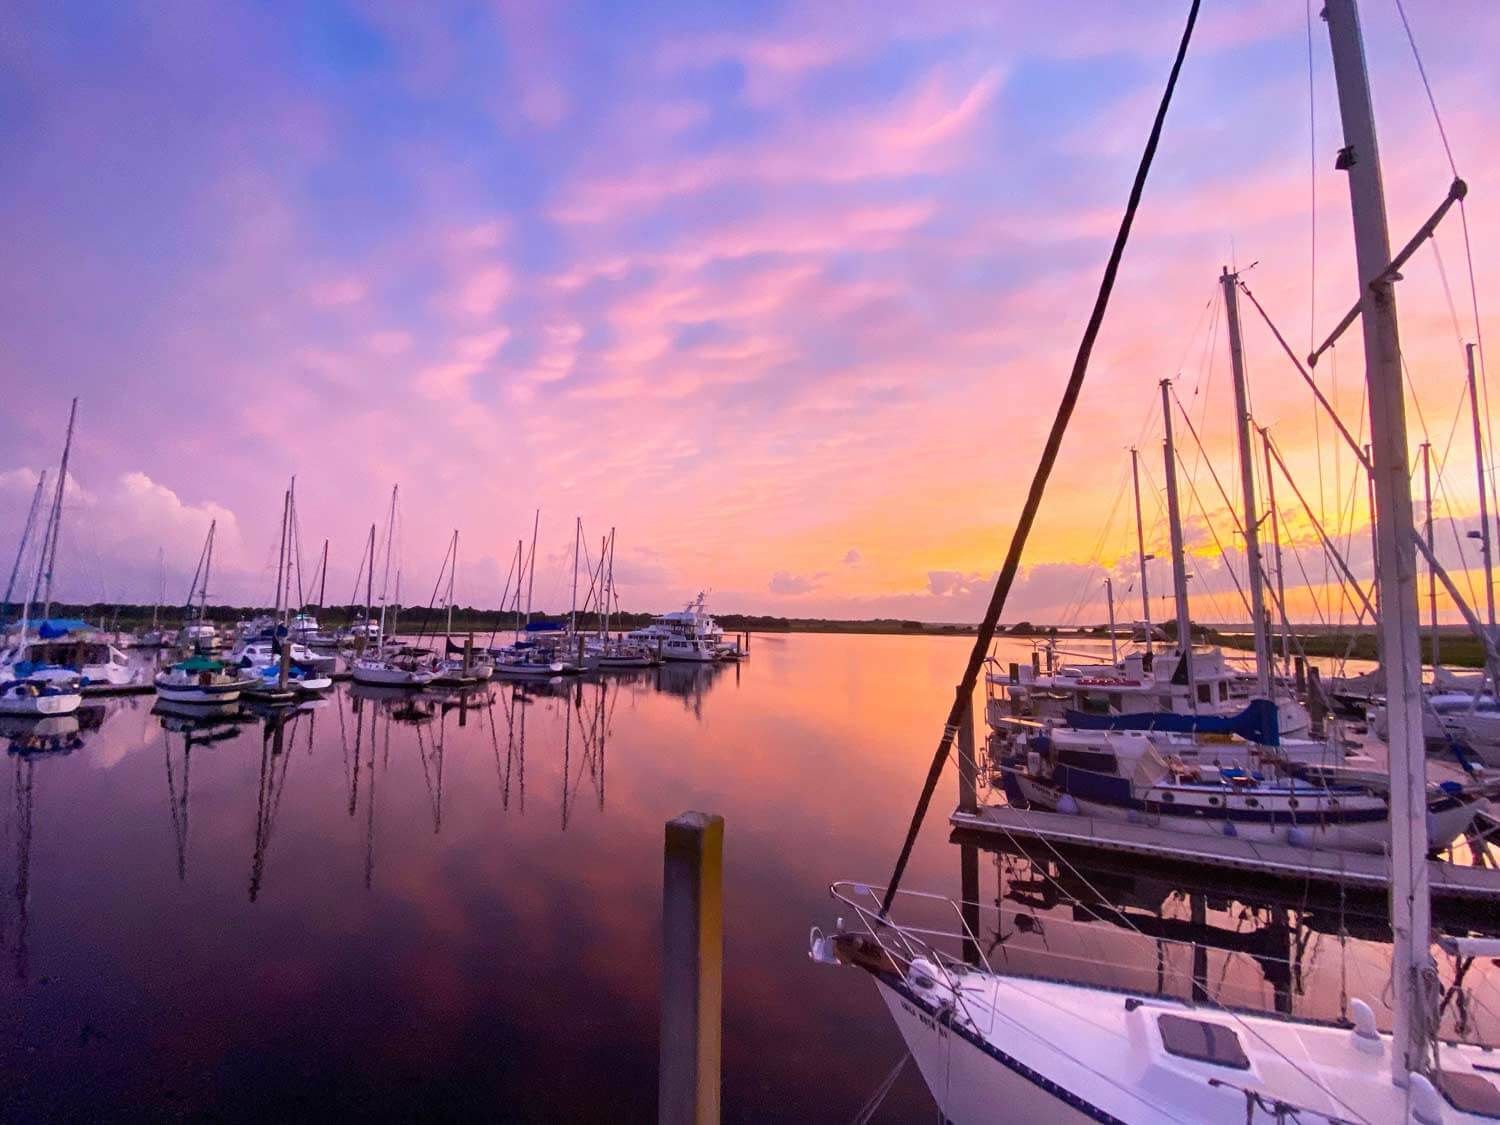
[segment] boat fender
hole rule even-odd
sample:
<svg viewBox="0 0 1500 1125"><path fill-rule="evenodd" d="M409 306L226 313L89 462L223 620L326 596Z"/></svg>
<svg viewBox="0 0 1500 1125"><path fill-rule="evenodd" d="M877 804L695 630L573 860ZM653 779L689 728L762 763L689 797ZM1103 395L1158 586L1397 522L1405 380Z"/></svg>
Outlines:
<svg viewBox="0 0 1500 1125"><path fill-rule="evenodd" d="M1034 776L1041 774L1042 762L1041 754L1035 751L1032 751L1027 754L1026 763L1027 771Z"/></svg>
<svg viewBox="0 0 1500 1125"><path fill-rule="evenodd" d="M1464 789L1463 784L1455 780L1450 779L1442 781L1438 784L1438 788L1443 792L1451 796L1456 796L1462 793Z"/></svg>
<svg viewBox="0 0 1500 1125"><path fill-rule="evenodd" d="M1071 794L1064 793L1057 802L1056 807L1056 812L1068 815L1077 815L1079 811L1076 801Z"/></svg>
<svg viewBox="0 0 1500 1125"><path fill-rule="evenodd" d="M1290 827L1287 832L1287 842L1290 846L1297 847L1311 847L1311 842L1309 835L1305 829L1298 827Z"/></svg>
<svg viewBox="0 0 1500 1125"><path fill-rule="evenodd" d="M1374 1055L1383 1054L1383 1045L1379 1035L1375 1014L1369 1004L1355 997L1350 1003L1350 1014L1353 1025L1351 1031L1356 1049L1363 1053Z"/></svg>
<svg viewBox="0 0 1500 1125"><path fill-rule="evenodd" d="M1441 1125L1444 1118L1444 1100L1430 1081L1424 1075L1411 1072L1408 1076L1410 1099L1410 1121L1415 1125Z"/></svg>

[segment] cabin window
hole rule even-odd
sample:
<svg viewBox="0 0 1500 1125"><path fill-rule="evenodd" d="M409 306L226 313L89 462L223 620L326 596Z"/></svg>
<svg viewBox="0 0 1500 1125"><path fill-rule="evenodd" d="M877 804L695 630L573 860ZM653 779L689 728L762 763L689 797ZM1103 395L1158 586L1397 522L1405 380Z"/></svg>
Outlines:
<svg viewBox="0 0 1500 1125"><path fill-rule="evenodd" d="M1158 1020L1163 1045L1170 1054L1187 1059L1248 1071L1250 1063L1234 1029L1206 1021L1163 1013Z"/></svg>
<svg viewBox="0 0 1500 1125"><path fill-rule="evenodd" d="M1295 798L1289 798L1288 803L1289 808L1295 809L1299 807L1299 801Z"/></svg>
<svg viewBox="0 0 1500 1125"><path fill-rule="evenodd" d="M1212 702L1212 684L1200 684L1197 688L1198 700L1202 703L1208 703Z"/></svg>
<svg viewBox="0 0 1500 1125"><path fill-rule="evenodd" d="M1113 753L1071 749L1059 749L1056 758L1058 764L1100 773L1116 773L1118 769L1117 759Z"/></svg>
<svg viewBox="0 0 1500 1125"><path fill-rule="evenodd" d="M1164 803L1173 803L1175 800L1175 795L1169 791L1162 794L1161 798Z"/></svg>
<svg viewBox="0 0 1500 1125"><path fill-rule="evenodd" d="M1246 799L1245 803L1248 808L1259 808L1259 800L1253 797L1251 797Z"/></svg>
<svg viewBox="0 0 1500 1125"><path fill-rule="evenodd" d="M1223 682L1220 682L1219 687L1219 697L1222 702L1229 698L1229 692L1227 683Z"/></svg>

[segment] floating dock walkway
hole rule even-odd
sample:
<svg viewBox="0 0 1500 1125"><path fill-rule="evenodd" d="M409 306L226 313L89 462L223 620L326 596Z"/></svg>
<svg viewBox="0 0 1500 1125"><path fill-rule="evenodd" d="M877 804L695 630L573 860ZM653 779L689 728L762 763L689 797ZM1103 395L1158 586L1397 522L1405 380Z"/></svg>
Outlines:
<svg viewBox="0 0 1500 1125"><path fill-rule="evenodd" d="M1131 854L1162 862L1223 868L1263 877L1338 885L1384 893L1390 884L1390 860L1383 855L1344 853L1246 841L1238 838L1166 832L1147 826L1085 816L984 804L976 812L954 811L949 822L958 832L1041 843L1085 851ZM1500 869L1428 861L1432 897L1439 902L1500 903Z"/></svg>

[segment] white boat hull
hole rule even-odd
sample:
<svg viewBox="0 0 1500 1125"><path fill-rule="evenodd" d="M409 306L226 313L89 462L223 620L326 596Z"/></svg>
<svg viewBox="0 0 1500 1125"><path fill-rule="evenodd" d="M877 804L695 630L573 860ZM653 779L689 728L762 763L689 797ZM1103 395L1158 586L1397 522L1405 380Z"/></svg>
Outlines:
<svg viewBox="0 0 1500 1125"><path fill-rule="evenodd" d="M167 685L157 682L156 691L161 699L174 703L197 704L220 704L237 702L249 683L239 682L221 687L209 686Z"/></svg>
<svg viewBox="0 0 1500 1125"><path fill-rule="evenodd" d="M1253 843L1271 843L1316 849L1384 854L1389 847L1390 829L1388 818L1354 824L1326 825L1311 819L1295 826L1234 820L1234 837ZM1213 836L1225 836L1224 821L1181 816L1157 816L1068 794L1079 815L1158 828L1164 831ZM1448 844L1466 828L1487 804L1482 801L1428 813L1428 838L1434 848ZM1039 808L1058 810L1057 791L1018 772L1014 775L1024 797Z"/></svg>
<svg viewBox="0 0 1500 1125"><path fill-rule="evenodd" d="M33 695L7 692L0 695L0 714L16 716L47 716L71 714L82 705L82 695L78 692L51 693Z"/></svg>
<svg viewBox="0 0 1500 1125"><path fill-rule="evenodd" d="M944 1120L954 1125L1003 1121L1063 1123L1086 1123L1097 1120L1065 1101L1054 1082L1044 1086L1021 1070L1006 1066L965 1037L950 1030L878 978L876 984L928 1088L936 1099Z"/></svg>
<svg viewBox="0 0 1500 1125"><path fill-rule="evenodd" d="M362 685L409 688L419 688L425 686L433 680L433 673L397 668L356 660L351 665L351 675L354 682Z"/></svg>

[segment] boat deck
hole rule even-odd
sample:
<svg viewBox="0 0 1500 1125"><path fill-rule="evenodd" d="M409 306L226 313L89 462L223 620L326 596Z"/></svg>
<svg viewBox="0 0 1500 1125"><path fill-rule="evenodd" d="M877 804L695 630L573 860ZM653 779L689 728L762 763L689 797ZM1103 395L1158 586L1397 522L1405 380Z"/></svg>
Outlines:
<svg viewBox="0 0 1500 1125"><path fill-rule="evenodd" d="M1336 852L1252 842L1243 839L1176 832L1096 817L987 805L972 814L956 810L949 819L955 829L987 836L1000 836L1021 841L1037 841L1084 850L1123 852L1166 862L1227 868L1258 875L1384 890L1390 883L1390 861L1386 856ZM1433 899L1500 903L1500 869L1428 861Z"/></svg>

